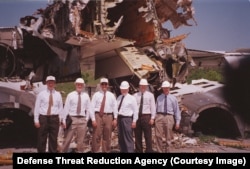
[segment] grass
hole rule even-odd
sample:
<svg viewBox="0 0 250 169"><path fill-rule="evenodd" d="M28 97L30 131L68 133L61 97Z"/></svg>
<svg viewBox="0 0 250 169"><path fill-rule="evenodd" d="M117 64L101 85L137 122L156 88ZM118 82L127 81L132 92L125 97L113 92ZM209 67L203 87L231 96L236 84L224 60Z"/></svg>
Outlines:
<svg viewBox="0 0 250 169"><path fill-rule="evenodd" d="M203 78L208 80L221 82L222 84L223 80L223 77L221 69L217 68L194 68L196 69L191 69L189 72L187 79L187 83L190 84L192 80L195 80Z"/></svg>
<svg viewBox="0 0 250 169"><path fill-rule="evenodd" d="M100 79L95 79L94 76L94 70L90 70L88 71L82 72L82 77L87 85L90 86L96 86L99 82Z"/></svg>
<svg viewBox="0 0 250 169"><path fill-rule="evenodd" d="M74 90L75 90L74 83L75 82L65 82L67 83L62 83L56 84L56 89L61 92L63 99L63 101L65 101L67 94Z"/></svg>
<svg viewBox="0 0 250 169"><path fill-rule="evenodd" d="M60 83L56 84L56 89L61 92L63 100L64 101L65 101L67 94L70 93L70 92L75 90L74 82L67 82L65 83ZM94 72L92 71L85 71L87 72L82 72L82 78L84 79L85 83L85 87L90 86L95 86L99 83L99 79L95 79L94 76Z"/></svg>

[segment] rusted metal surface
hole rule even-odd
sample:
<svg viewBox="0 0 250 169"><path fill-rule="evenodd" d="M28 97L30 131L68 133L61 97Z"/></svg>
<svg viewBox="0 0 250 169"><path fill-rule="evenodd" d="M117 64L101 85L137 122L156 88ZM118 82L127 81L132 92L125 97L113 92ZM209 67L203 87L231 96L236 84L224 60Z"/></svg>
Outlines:
<svg viewBox="0 0 250 169"><path fill-rule="evenodd" d="M8 151L10 152L8 152L4 154L0 154L0 166L3 165L12 165L13 164L12 155L13 155L12 152Z"/></svg>
<svg viewBox="0 0 250 169"><path fill-rule="evenodd" d="M218 138L214 140L214 142L220 145L224 146L228 146L238 148L250 148L250 144L249 140L236 140L228 139Z"/></svg>

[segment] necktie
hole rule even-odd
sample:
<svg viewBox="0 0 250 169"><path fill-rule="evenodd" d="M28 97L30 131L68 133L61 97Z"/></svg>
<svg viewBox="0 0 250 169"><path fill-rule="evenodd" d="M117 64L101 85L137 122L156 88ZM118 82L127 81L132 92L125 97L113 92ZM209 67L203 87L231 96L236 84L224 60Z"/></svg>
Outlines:
<svg viewBox="0 0 250 169"><path fill-rule="evenodd" d="M118 109L118 113L120 109L124 98L124 95L123 95L120 103Z"/></svg>
<svg viewBox="0 0 250 169"><path fill-rule="evenodd" d="M51 108L53 105L53 100L52 91L50 91L49 99L49 103L47 113L47 115L51 115Z"/></svg>
<svg viewBox="0 0 250 169"><path fill-rule="evenodd" d="M81 113L81 93L79 91L78 96L78 98L77 111L76 113L79 114Z"/></svg>
<svg viewBox="0 0 250 169"><path fill-rule="evenodd" d="M167 95L165 95L164 106L164 113L167 113Z"/></svg>
<svg viewBox="0 0 250 169"><path fill-rule="evenodd" d="M141 98L139 110L139 116L143 115L142 114L143 106L143 92L141 95Z"/></svg>
<svg viewBox="0 0 250 169"><path fill-rule="evenodd" d="M106 99L106 92L104 92L104 94L101 105L100 110L99 114L100 112L100 114L98 115L103 116L104 112L105 103Z"/></svg>

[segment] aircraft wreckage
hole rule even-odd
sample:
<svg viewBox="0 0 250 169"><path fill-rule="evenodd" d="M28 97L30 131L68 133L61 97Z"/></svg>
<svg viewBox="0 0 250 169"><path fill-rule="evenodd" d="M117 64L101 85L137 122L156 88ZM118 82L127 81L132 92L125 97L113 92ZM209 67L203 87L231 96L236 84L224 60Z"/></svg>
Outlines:
<svg viewBox="0 0 250 169"><path fill-rule="evenodd" d="M63 1L51 1L45 9L38 9L33 15L21 17L19 25L12 28L0 28L0 80L1 104L0 109L2 114L8 109L14 110L19 109L32 115L36 94L45 87L43 83L47 75L54 75L58 83L62 82L73 81L80 76L83 68L81 63L94 58L95 72L95 78L106 77L110 80L110 84L114 93L119 94L119 85L121 81L126 80L130 83L130 93L137 92L138 83L141 78L147 78L150 84L150 90L157 95L162 81L169 80L173 85L172 91L180 100L183 112L182 130L189 133L193 130L192 126L197 122L200 114L206 114L211 111L222 112L222 117L230 116L229 125L235 124L235 136L243 136L250 131L249 125L240 117L235 118L236 114L217 92L210 92L210 90L203 90L197 94L198 88L189 93L181 93L180 84L185 84L189 66L195 66L195 60L192 54L210 59L211 57L222 59L224 54L212 52L204 52L187 49L182 41L188 34L171 37L171 30L162 26L167 22L172 23L174 30L182 26L189 26L196 25L192 0L79 0ZM221 85L215 85L215 88L221 88ZM214 117L206 116L212 121Z"/></svg>

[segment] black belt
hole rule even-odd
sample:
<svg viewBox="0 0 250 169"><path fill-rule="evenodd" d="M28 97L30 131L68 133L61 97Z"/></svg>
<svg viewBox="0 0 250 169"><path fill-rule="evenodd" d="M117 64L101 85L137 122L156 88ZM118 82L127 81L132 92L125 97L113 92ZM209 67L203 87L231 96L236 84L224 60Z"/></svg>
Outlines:
<svg viewBox="0 0 250 169"><path fill-rule="evenodd" d="M157 112L157 114L160 114L166 116L164 115L168 115L169 117L169 115L173 116L173 114L161 112Z"/></svg>
<svg viewBox="0 0 250 169"><path fill-rule="evenodd" d="M58 117L60 115L56 114L58 115L51 114L53 115L44 115L40 114L40 116L45 117Z"/></svg>
<svg viewBox="0 0 250 169"><path fill-rule="evenodd" d="M118 115L118 118L132 118L134 116L130 116Z"/></svg>
<svg viewBox="0 0 250 169"><path fill-rule="evenodd" d="M113 115L113 113L105 112L102 113L105 115ZM101 112L95 111L95 114L99 114Z"/></svg>
<svg viewBox="0 0 250 169"><path fill-rule="evenodd" d="M71 116L69 117L81 118L85 118L85 116L79 115L75 116Z"/></svg>

